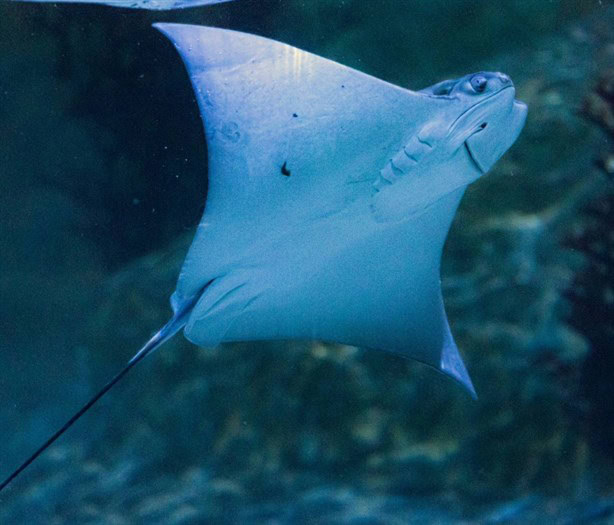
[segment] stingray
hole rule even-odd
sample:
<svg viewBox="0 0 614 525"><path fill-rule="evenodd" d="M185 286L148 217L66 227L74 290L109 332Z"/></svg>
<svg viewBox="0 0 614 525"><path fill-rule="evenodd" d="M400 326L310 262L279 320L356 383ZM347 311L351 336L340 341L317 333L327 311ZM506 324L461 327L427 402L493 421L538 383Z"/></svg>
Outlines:
<svg viewBox="0 0 614 525"><path fill-rule="evenodd" d="M9 0L12 1L21 1L41 3L79 3L96 4L127 8L155 10L167 10L189 8L232 1L234 0Z"/></svg>
<svg viewBox="0 0 614 525"><path fill-rule="evenodd" d="M475 397L475 390L454 341L444 308L440 283L440 261L447 232L467 185L484 175L515 141L525 122L528 107L515 99L515 87L507 75L495 72L481 72L446 81L414 93L332 61L260 36L209 27L166 23L154 25L172 41L184 61L198 101L207 139L209 180L205 210L179 276L171 302L174 315L106 386L0 485L1 490L139 362L182 329L187 340L207 348L224 342L285 339L315 339L393 352L424 363L454 379Z"/></svg>

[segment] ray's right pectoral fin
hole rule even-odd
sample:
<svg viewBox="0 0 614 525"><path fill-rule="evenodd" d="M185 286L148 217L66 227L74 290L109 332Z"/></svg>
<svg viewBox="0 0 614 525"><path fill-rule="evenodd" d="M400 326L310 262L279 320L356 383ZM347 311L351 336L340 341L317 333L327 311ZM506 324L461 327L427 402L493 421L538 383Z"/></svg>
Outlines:
<svg viewBox="0 0 614 525"><path fill-rule="evenodd" d="M443 345L439 370L461 384L469 393L474 399L478 398L473 384L462 358L454 340L448 323L446 318Z"/></svg>
<svg viewBox="0 0 614 525"><path fill-rule="evenodd" d="M423 127L416 135L412 136L408 143L391 158L380 172L373 185L374 191L371 200L371 209L374 219L378 222L393 222L406 219L426 208L433 201L428 189L428 168L430 164L429 160L442 139L441 132L442 127L436 122L431 122Z"/></svg>

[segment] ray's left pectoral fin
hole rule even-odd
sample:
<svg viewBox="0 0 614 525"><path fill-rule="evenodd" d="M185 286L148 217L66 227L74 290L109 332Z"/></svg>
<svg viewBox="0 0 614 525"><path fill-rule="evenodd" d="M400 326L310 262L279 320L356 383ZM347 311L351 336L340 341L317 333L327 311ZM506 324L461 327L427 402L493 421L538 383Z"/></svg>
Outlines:
<svg viewBox="0 0 614 525"><path fill-rule="evenodd" d="M447 319L443 318L445 324L443 345L439 367L440 371L460 383L469 393L473 399L477 399L477 395L474 387L465 365L453 338Z"/></svg>

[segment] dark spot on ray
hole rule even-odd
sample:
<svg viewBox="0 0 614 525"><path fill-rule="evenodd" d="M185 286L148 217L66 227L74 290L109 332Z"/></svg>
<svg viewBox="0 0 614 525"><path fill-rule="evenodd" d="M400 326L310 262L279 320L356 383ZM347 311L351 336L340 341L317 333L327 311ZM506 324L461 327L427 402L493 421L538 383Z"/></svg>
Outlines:
<svg viewBox="0 0 614 525"><path fill-rule="evenodd" d="M299 117L298 116L297 113L293 113L292 117L293 116L295 118Z"/></svg>
<svg viewBox="0 0 614 525"><path fill-rule="evenodd" d="M287 169L287 161L285 161L282 166L281 169L281 174L285 176L289 176L291 175L291 171Z"/></svg>

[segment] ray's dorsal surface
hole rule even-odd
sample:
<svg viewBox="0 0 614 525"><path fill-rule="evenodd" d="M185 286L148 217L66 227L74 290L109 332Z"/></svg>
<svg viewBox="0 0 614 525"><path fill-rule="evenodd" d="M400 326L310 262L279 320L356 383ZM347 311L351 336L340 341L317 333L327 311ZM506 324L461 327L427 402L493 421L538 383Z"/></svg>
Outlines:
<svg viewBox="0 0 614 525"><path fill-rule="evenodd" d="M164 10L181 9L221 3L233 1L234 0L10 0L8 1L17 2L46 3L52 2L55 3L74 3L97 4L123 8L143 9L152 10Z"/></svg>
<svg viewBox="0 0 614 525"><path fill-rule="evenodd" d="M418 92L405 90L334 62L269 39L228 30L180 24L156 24L157 28L170 38L182 56L194 88L204 122L209 156L209 187L205 211L171 299L174 316L128 363L125 367L0 485L1 491L88 410L134 366L184 327L185 336L197 345L210 346L223 342L268 339L319 339L398 353L429 365L456 380L475 397L475 391L452 336L442 300L439 272L443 243L466 186L488 171L515 141L526 120L527 106L516 100L512 82L505 74L483 72L445 81Z"/></svg>

